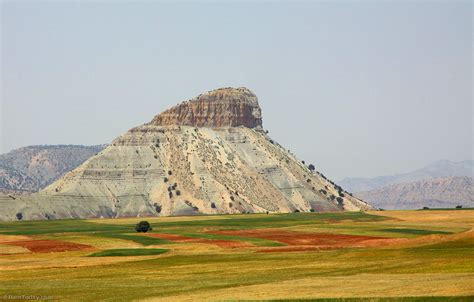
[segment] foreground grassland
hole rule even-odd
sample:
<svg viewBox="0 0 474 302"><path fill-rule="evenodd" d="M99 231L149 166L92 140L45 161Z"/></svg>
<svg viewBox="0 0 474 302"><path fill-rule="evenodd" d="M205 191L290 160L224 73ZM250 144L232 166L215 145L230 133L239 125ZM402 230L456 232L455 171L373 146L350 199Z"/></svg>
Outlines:
<svg viewBox="0 0 474 302"><path fill-rule="evenodd" d="M0 300L3 295L24 295L51 296L62 301L118 301L141 300L149 301L246 300L293 300L322 299L320 301L474 301L474 210L444 211L390 211L366 213L303 213L268 215L238 215L148 218L154 229L148 234L134 233L134 226L141 218L120 219L76 220L0 223Z"/></svg>

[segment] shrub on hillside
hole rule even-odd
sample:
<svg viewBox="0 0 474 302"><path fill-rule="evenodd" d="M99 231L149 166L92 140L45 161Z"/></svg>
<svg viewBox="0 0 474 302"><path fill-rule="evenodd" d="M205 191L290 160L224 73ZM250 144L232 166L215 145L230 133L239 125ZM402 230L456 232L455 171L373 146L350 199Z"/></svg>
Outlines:
<svg viewBox="0 0 474 302"><path fill-rule="evenodd" d="M156 209L157 213L160 213L162 209L162 206L157 203L154 203L155 211Z"/></svg>
<svg viewBox="0 0 474 302"><path fill-rule="evenodd" d="M19 220L22 220L23 216L24 215L20 212L16 214L16 218Z"/></svg>

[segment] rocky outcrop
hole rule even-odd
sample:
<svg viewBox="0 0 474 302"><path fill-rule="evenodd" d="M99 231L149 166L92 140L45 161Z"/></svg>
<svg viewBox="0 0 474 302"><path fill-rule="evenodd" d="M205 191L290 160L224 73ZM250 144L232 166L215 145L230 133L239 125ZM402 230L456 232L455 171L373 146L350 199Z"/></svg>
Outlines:
<svg viewBox="0 0 474 302"><path fill-rule="evenodd" d="M151 121L151 125L159 126L180 125L215 128L243 126L250 128L254 128L262 125L261 109L259 106L257 98L253 92L246 88L221 88L201 95L191 100L182 103L169 109L158 115Z"/></svg>

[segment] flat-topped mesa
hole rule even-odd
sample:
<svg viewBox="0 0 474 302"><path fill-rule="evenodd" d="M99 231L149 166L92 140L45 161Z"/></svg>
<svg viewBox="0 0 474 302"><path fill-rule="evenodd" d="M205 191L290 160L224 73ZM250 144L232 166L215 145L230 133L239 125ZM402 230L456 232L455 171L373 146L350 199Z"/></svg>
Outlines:
<svg viewBox="0 0 474 302"><path fill-rule="evenodd" d="M249 128L262 127L262 122L261 109L258 103L258 99L254 93L248 89L243 87L239 88L229 88L217 89L201 95L188 101L183 102L155 116L149 124L160 126L183 125L198 127L203 127L214 128L244 126Z"/></svg>

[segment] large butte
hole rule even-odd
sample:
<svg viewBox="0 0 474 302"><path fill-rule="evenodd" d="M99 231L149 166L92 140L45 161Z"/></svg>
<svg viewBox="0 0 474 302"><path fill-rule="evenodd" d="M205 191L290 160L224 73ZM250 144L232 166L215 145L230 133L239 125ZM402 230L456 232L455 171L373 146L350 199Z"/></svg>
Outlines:
<svg viewBox="0 0 474 302"><path fill-rule="evenodd" d="M292 154L269 137L262 129L262 117L257 98L248 88L222 88L207 93L173 107L156 116L151 122L132 129L115 139L107 148L40 192L13 202L9 199L0 200L0 220L16 220L16 213L22 213L23 219L42 219L182 215L268 212L272 213L322 211L355 211L373 209L370 205L352 196L318 172L312 171Z"/></svg>

